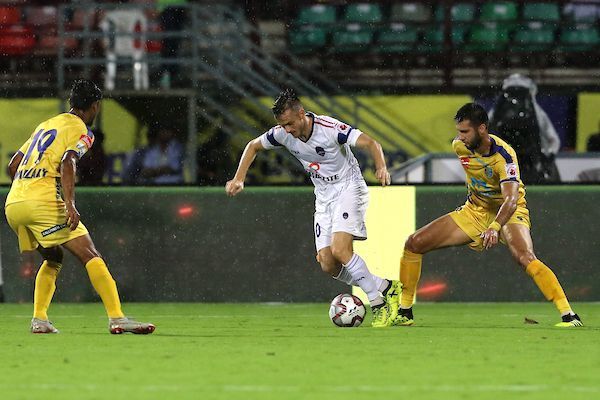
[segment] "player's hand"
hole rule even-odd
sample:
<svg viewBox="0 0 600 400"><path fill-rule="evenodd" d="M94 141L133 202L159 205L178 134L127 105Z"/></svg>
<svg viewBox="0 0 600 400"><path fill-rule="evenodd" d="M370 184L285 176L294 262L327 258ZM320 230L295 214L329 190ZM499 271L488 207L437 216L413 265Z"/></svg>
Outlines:
<svg viewBox="0 0 600 400"><path fill-rule="evenodd" d="M499 235L498 231L494 229L490 228L481 234L481 236L483 239L483 246L485 249L489 249L498 243Z"/></svg>
<svg viewBox="0 0 600 400"><path fill-rule="evenodd" d="M235 180L231 180L226 183L225 190L227 195L231 197L232 197L236 195L241 192L244 188L244 182L242 181Z"/></svg>
<svg viewBox="0 0 600 400"><path fill-rule="evenodd" d="M77 228L80 220L80 215L76 208L74 203L67 203L65 204L67 216L67 224L72 232L74 230Z"/></svg>
<svg viewBox="0 0 600 400"><path fill-rule="evenodd" d="M391 177L386 167L384 167L376 170L375 175L377 179L381 184L382 186L386 186L391 184Z"/></svg>

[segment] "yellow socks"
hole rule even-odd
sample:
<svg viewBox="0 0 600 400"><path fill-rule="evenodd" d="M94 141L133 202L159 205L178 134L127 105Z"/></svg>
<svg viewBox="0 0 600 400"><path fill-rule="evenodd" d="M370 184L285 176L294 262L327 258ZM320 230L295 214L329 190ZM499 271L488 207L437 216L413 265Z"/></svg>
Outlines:
<svg viewBox="0 0 600 400"><path fill-rule="evenodd" d="M47 311L56 288L55 282L58 274L62 266L61 264L46 260L44 260L38 271L35 282L34 297L34 313L32 317L43 320L48 320Z"/></svg>
<svg viewBox="0 0 600 400"><path fill-rule="evenodd" d="M94 288L100 296L105 307L109 318L121 318L125 316L122 311L116 284L109 271L103 259L99 257L95 257L86 263L85 267L86 267L90 280Z"/></svg>
<svg viewBox="0 0 600 400"><path fill-rule="evenodd" d="M539 260L534 260L527 266L526 271L528 275L532 277L539 288L547 300L553 301L556 307L562 315L563 315L571 311L571 308L564 292L557 278L550 268L547 267L544 263Z"/></svg>
<svg viewBox="0 0 600 400"><path fill-rule="evenodd" d="M422 254L413 253L405 249L400 264L400 280L403 286L402 291L400 305L403 308L409 308L413 306L417 285L421 274Z"/></svg>

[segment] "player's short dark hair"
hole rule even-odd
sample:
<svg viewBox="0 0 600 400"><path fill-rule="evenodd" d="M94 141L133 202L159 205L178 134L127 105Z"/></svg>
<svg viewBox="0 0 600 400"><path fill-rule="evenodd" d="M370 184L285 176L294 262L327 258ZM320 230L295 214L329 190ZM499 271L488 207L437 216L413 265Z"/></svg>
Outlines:
<svg viewBox="0 0 600 400"><path fill-rule="evenodd" d="M454 119L457 123L468 119L475 128L482 124L488 125L488 115L484 108L480 105L476 103L467 103L460 108L457 112Z"/></svg>
<svg viewBox="0 0 600 400"><path fill-rule="evenodd" d="M291 109L298 109L301 107L301 103L294 89L288 88L280 92L272 107L273 114L276 118L283 114L286 110Z"/></svg>
<svg viewBox="0 0 600 400"><path fill-rule="evenodd" d="M102 99L102 92L98 86L92 81L84 79L77 79L73 84L70 93L69 102L71 107L76 109L85 110L89 109L94 102Z"/></svg>

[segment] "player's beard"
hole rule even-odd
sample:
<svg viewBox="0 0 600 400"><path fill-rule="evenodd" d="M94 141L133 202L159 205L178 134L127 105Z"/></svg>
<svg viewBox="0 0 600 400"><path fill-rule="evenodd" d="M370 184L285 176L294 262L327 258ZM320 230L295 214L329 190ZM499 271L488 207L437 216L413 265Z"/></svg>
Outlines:
<svg viewBox="0 0 600 400"><path fill-rule="evenodd" d="M477 134L476 134L472 142L468 144L466 144L467 149L473 151L480 147L482 141L481 137Z"/></svg>

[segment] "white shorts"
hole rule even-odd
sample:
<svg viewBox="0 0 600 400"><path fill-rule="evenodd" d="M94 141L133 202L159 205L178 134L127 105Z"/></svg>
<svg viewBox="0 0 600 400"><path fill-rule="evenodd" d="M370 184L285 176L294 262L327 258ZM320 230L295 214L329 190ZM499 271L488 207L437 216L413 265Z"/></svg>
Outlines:
<svg viewBox="0 0 600 400"><path fill-rule="evenodd" d="M314 231L316 248L317 252L322 249L331 245L332 239L332 234L336 232L345 232L353 235L355 240L367 240L367 233L365 219L369 200L368 189L364 181L351 182L348 186L341 190L335 199L326 204L316 202L316 210L314 216Z"/></svg>

